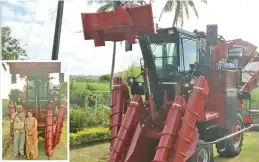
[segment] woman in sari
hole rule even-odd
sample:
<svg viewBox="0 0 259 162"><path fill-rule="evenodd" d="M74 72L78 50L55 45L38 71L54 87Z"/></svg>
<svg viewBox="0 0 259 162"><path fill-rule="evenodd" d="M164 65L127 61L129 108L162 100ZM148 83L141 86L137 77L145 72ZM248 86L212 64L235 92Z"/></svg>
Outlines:
<svg viewBox="0 0 259 162"><path fill-rule="evenodd" d="M37 123L37 119L33 117L31 112L27 112L28 117L25 119L25 123L26 139L26 153L27 159L37 159L38 157L38 138Z"/></svg>

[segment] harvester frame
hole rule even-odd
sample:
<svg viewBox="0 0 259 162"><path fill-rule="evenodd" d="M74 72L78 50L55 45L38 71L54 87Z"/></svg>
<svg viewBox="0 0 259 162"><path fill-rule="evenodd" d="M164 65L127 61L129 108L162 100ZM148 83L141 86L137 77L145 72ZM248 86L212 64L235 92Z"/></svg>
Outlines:
<svg viewBox="0 0 259 162"><path fill-rule="evenodd" d="M196 31L192 33L178 28L157 29L155 33L151 4L135 7L129 7L117 6L114 11L102 13L82 13L82 21L85 40L94 39L95 46L104 46L106 41L127 41L126 51L133 48L128 44L134 44L136 37L140 46L144 62L141 75L145 82L137 82L134 76L128 79L131 90L132 98L130 102L129 88L120 76L113 79L111 114L111 140L109 162L186 162L196 162L200 161L207 162L213 161L213 149L212 144L216 144L217 150L220 156L235 156L240 153L242 145L244 131L250 129L253 125L245 127L240 111L242 107L242 101L245 97L245 93L250 93L258 84L258 75L253 76L244 83L240 69L252 59L256 46L240 39L230 41L226 41L218 35L217 25L208 25L206 33ZM186 62L186 58L182 39L194 40L194 44L186 47L193 49L188 56L195 56ZM162 59L158 67L157 59ZM156 51L152 46L161 50Z"/></svg>
<svg viewBox="0 0 259 162"><path fill-rule="evenodd" d="M61 132L65 116L66 116L67 102L66 100L61 100L59 92L55 91L55 94L50 94L50 81L57 78L50 77L50 74L55 73L59 73L59 82L60 84L64 82L64 73L61 73L61 62L8 62L9 67L11 76L11 80L12 84L16 83L17 75L20 75L20 78L25 78L26 83L24 95L19 97L17 101L9 100L9 117L11 117L13 113L15 113L17 105L22 105L25 115L27 111L31 111L33 115L38 121L38 136L45 138L45 152L50 160L52 156L54 147L59 143L62 132Z"/></svg>

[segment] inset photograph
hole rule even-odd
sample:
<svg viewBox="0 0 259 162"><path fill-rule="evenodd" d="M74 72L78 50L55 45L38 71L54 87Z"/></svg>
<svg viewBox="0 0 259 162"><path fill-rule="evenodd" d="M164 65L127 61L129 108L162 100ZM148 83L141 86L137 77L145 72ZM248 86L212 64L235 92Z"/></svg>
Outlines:
<svg viewBox="0 0 259 162"><path fill-rule="evenodd" d="M7 61L2 63L1 77L2 90L1 94L2 102L2 137L3 143L2 148L3 152L3 160L68 160L68 139L67 110L68 106L67 99L68 82L67 65L61 62L11 62Z"/></svg>

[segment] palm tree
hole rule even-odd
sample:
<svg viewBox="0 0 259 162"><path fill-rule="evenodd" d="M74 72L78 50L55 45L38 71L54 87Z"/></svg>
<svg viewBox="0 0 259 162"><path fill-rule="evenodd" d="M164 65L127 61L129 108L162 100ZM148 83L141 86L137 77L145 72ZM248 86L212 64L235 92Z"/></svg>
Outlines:
<svg viewBox="0 0 259 162"><path fill-rule="evenodd" d="M187 0L189 1L183 0L167 0L167 1L160 15L159 20L160 22L162 15L163 17L164 13L170 13L174 11L174 17L172 27L173 27L177 26L180 21L182 27L184 23L184 12L186 15L187 19L189 19L189 10L190 8L193 9L194 12L196 17L198 18L199 16L198 12L194 3L193 0ZM203 3L207 4L207 0L202 0Z"/></svg>

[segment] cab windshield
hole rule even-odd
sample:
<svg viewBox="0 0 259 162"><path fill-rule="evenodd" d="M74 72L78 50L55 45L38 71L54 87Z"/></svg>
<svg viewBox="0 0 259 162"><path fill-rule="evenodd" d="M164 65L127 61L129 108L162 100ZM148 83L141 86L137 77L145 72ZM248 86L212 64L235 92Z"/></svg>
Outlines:
<svg viewBox="0 0 259 162"><path fill-rule="evenodd" d="M48 97L48 86L47 88L48 82L46 81L30 80L28 82L28 98L31 99L35 99L36 92L37 93L39 98L42 99L44 99Z"/></svg>
<svg viewBox="0 0 259 162"><path fill-rule="evenodd" d="M173 64L177 65L177 50L176 52L177 47L175 43L162 43L160 44L156 44L152 45L152 50L155 62L157 69L159 69L168 65L173 65Z"/></svg>
<svg viewBox="0 0 259 162"><path fill-rule="evenodd" d="M179 50L180 54L178 56L177 51L178 47L176 43L171 43L165 42L158 44L151 44L151 47L156 66L157 71L159 71L164 68L169 67L174 68L174 70L187 71L191 70L190 69L190 65L193 64L198 61L197 46L197 44L195 40L186 39L182 38L180 41Z"/></svg>

